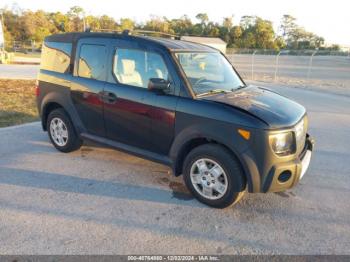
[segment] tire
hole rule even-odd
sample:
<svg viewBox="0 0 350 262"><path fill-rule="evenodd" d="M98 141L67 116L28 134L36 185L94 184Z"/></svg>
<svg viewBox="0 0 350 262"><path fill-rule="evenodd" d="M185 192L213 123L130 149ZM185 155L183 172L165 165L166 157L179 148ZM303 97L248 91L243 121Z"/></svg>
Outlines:
<svg viewBox="0 0 350 262"><path fill-rule="evenodd" d="M183 178L187 187L194 196L201 202L209 206L216 208L224 208L236 204L241 199L245 192L246 182L242 169L239 162L234 155L225 148L216 144L206 144L194 148L187 156L184 162L183 169Z"/></svg>
<svg viewBox="0 0 350 262"><path fill-rule="evenodd" d="M49 137L51 142L55 147L58 150L65 153L71 152L79 149L82 145L82 141L77 135L73 125L69 117L64 109L60 108L52 111L49 115L47 121L47 128Z"/></svg>

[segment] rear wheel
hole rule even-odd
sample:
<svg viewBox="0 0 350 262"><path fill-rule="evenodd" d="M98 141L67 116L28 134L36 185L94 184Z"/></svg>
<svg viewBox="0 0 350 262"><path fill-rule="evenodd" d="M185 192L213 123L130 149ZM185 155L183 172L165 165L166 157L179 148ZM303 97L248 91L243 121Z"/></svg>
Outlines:
<svg viewBox="0 0 350 262"><path fill-rule="evenodd" d="M187 187L199 201L213 207L220 208L225 208L238 202L244 194L245 184L243 173L237 159L225 148L219 145L213 144L207 144L198 147L192 150L185 159L183 176Z"/></svg>
<svg viewBox="0 0 350 262"><path fill-rule="evenodd" d="M66 112L61 108L52 111L49 115L47 121L48 134L50 139L52 143L59 151L64 152L69 152L74 151L80 148L82 144L82 140L78 137L75 131L72 123Z"/></svg>

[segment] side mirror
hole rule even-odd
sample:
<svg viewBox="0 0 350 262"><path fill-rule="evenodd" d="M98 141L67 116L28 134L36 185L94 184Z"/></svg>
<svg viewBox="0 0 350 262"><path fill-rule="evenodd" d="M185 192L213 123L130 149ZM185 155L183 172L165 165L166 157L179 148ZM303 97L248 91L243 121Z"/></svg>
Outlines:
<svg viewBox="0 0 350 262"><path fill-rule="evenodd" d="M148 86L148 90L153 91L159 91L164 92L168 90L169 90L170 86L170 82L166 80L159 78L150 78L149 81Z"/></svg>

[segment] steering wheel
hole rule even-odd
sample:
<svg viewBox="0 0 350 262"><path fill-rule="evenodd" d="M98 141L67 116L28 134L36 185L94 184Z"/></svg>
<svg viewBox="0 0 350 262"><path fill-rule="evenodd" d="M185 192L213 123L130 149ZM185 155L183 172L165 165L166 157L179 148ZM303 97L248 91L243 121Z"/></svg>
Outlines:
<svg viewBox="0 0 350 262"><path fill-rule="evenodd" d="M197 86L198 85L202 82L208 80L204 77L200 77L193 85L193 87Z"/></svg>

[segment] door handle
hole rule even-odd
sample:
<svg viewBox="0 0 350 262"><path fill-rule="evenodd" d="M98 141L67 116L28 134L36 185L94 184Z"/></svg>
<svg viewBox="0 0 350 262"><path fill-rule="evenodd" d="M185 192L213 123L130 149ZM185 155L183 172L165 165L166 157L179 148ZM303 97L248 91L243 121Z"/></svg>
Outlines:
<svg viewBox="0 0 350 262"><path fill-rule="evenodd" d="M108 92L107 96L106 97L106 98L109 104L110 103L115 103L117 99L117 97L114 93Z"/></svg>
<svg viewBox="0 0 350 262"><path fill-rule="evenodd" d="M117 100L117 95L112 92L104 91L100 93L101 100L106 103L112 104L116 102Z"/></svg>

